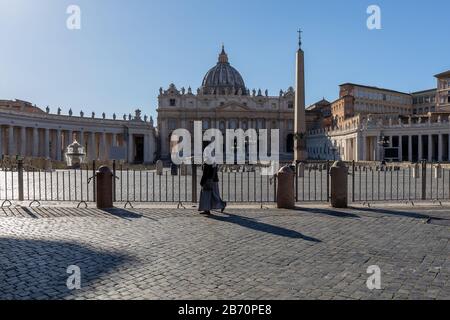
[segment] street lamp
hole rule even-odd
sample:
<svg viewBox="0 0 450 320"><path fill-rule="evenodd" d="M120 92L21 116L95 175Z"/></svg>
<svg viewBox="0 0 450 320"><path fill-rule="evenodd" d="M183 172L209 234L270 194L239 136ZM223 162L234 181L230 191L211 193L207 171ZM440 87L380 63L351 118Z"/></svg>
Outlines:
<svg viewBox="0 0 450 320"><path fill-rule="evenodd" d="M380 158L381 162L384 162L385 158L385 148L389 147L389 144L387 140L386 142L386 138L385 136L381 136L379 142L378 140L379 149L381 153Z"/></svg>

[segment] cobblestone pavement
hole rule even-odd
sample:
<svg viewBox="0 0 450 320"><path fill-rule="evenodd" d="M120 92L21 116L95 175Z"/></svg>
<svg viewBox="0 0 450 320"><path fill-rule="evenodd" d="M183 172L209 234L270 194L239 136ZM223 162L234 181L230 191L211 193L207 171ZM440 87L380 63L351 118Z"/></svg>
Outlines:
<svg viewBox="0 0 450 320"><path fill-rule="evenodd" d="M212 217L199 216L194 208L183 209L163 208L116 209L108 212L92 209L54 208L23 208L0 209L0 299L450 299L450 209L440 208L366 208L335 210L324 207L314 206L296 210L284 210L248 208L243 209L231 208L225 214L215 213ZM365 284L369 276L366 272L370 265L378 265L381 269L381 290L369 290ZM81 289L70 291L66 285L69 265L78 265L81 269Z"/></svg>

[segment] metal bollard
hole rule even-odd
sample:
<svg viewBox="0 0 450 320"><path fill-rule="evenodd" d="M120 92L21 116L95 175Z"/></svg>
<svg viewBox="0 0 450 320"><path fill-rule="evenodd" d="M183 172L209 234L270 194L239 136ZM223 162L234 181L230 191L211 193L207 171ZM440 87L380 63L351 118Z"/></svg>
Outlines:
<svg viewBox="0 0 450 320"><path fill-rule="evenodd" d="M345 164L341 161L336 161L333 165L330 170L331 180L331 206L334 208L347 208L348 204L348 169Z"/></svg>
<svg viewBox="0 0 450 320"><path fill-rule="evenodd" d="M112 187L113 183L113 176L112 172L109 167L105 166L101 166L96 172L96 186L97 196L96 201L98 209L106 209L113 208L113 191Z"/></svg>
<svg viewBox="0 0 450 320"><path fill-rule="evenodd" d="M290 166L283 166L277 174L277 178L278 182L277 187L277 208L282 209L295 209L295 197L294 192L295 188L294 181L295 174L293 170L292 170Z"/></svg>

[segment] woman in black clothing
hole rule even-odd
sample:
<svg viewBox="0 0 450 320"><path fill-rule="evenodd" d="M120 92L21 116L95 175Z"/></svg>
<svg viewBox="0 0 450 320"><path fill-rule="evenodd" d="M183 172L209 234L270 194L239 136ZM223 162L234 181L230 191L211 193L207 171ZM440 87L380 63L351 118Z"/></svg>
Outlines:
<svg viewBox="0 0 450 320"><path fill-rule="evenodd" d="M210 214L210 210L219 209L223 212L227 204L221 199L218 184L219 180L218 175L218 168L216 164L213 165L205 163L203 166L203 174L200 183L201 187L202 187L200 196L199 211L201 211L201 214Z"/></svg>

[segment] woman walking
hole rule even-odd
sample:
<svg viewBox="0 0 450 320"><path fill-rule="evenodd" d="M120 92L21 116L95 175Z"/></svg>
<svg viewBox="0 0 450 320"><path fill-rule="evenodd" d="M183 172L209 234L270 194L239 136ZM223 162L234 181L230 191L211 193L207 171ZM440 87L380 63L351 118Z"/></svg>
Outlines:
<svg viewBox="0 0 450 320"><path fill-rule="evenodd" d="M201 211L201 214L209 215L211 210L220 209L222 213L226 207L226 203L221 199L219 189L218 167L215 163L213 164L208 164L206 161L203 166L203 173L200 184L202 188L200 196L199 211Z"/></svg>

